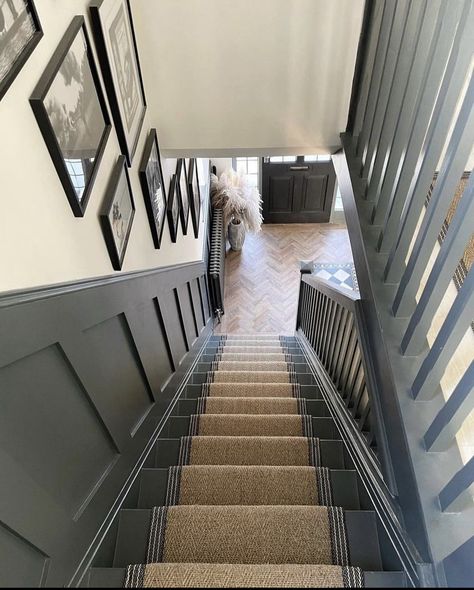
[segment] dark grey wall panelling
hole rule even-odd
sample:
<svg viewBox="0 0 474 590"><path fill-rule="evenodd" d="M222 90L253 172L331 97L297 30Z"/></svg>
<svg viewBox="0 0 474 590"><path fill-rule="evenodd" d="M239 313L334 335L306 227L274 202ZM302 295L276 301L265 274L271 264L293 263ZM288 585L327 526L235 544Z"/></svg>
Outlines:
<svg viewBox="0 0 474 590"><path fill-rule="evenodd" d="M199 262L161 270L136 273L0 296L0 470L3 476L0 491L0 549L1 585L63 586L74 581L82 559L84 566L94 550L94 538L127 488L127 481L139 462L142 454L211 330L206 284L206 264Z"/></svg>

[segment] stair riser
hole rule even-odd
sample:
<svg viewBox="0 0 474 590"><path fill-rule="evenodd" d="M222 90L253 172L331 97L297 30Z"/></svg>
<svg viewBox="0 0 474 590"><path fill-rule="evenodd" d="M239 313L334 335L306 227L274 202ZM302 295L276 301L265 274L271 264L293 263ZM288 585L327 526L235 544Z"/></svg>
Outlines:
<svg viewBox="0 0 474 590"><path fill-rule="evenodd" d="M207 382L208 376L208 372L197 372L192 374L190 380L189 384L202 384ZM302 373L297 375L297 382L302 385L316 385L316 382L313 376L309 373Z"/></svg>
<svg viewBox="0 0 474 590"><path fill-rule="evenodd" d="M183 399L178 402L174 408L172 415L175 416L189 416L197 413L197 407L198 399ZM326 404L323 400L306 400L306 414L316 417L329 417L330 414ZM209 414L213 412L205 412Z"/></svg>
<svg viewBox="0 0 474 590"><path fill-rule="evenodd" d="M338 440L340 437L334 422L332 418L328 417L317 417L312 419L313 436L317 438L321 438L329 440ZM163 432L163 436L167 438L177 438L189 435L190 420L190 416L171 416L166 425Z"/></svg>
<svg viewBox="0 0 474 590"><path fill-rule="evenodd" d="M298 375L302 374L306 374L310 372L308 365L304 363L295 363L293 366L294 370ZM207 372L212 370L212 363L199 362L196 369L199 372ZM253 371L257 371L274 370L271 365L267 367L263 366L262 368L250 369L241 369L246 371L250 370ZM222 368L222 370L234 370L238 371L240 369L238 367L234 368L225 368L225 364ZM287 367L283 367L276 370L281 370L285 371ZM286 365L289 365L285 361L281 361Z"/></svg>
<svg viewBox="0 0 474 590"><path fill-rule="evenodd" d="M316 385L301 385L300 390L301 398L308 400L313 400L322 399L321 393L319 389ZM192 384L187 386L184 392L182 399L196 399L202 396L202 385Z"/></svg>
<svg viewBox="0 0 474 590"><path fill-rule="evenodd" d="M167 438L163 437L158 440L155 446L154 453L154 467L159 468L168 468L178 464L181 441L180 438ZM345 469L346 465L344 455L344 449L342 441L338 440L320 440L321 466L333 469Z"/></svg>
<svg viewBox="0 0 474 590"><path fill-rule="evenodd" d="M236 361L243 360L247 363L247 359L243 359L237 358L226 359L225 356L222 359L216 358L216 354L205 354L200 358L200 363L207 364L213 362L217 360L230 360L234 362ZM287 362L298 363L305 364L305 358L301 355L287 355L288 359ZM286 356L282 355L281 359L267 359L272 362L276 360L285 362L285 357ZM256 359L260 362L265 362L266 359L262 358ZM253 353L249 353L248 352L249 356Z"/></svg>
<svg viewBox="0 0 474 590"><path fill-rule="evenodd" d="M93 588L120 588L124 586L126 572L125 568L92 568L88 582L88 587ZM365 572L364 575L365 588L403 588L407 587L406 575L402 572Z"/></svg>

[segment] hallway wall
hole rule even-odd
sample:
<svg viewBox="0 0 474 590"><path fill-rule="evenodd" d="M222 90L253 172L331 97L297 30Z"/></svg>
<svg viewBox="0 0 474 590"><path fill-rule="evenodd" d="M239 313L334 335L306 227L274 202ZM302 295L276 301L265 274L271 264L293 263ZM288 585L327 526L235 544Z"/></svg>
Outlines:
<svg viewBox="0 0 474 590"><path fill-rule="evenodd" d="M0 103L0 126L2 139L0 165L0 200L2 213L0 217L0 292L112 274L114 274L100 226L98 216L112 169L121 151L113 126L92 192L85 216L81 218L74 217L30 105L29 98L53 53L74 16L78 14L85 14L90 40L92 36L88 11L89 0L71 0L59 2L55 0L34 0L45 34ZM138 170L146 138L151 127L160 127L161 112L159 108L148 108L132 166L129 171L135 201L136 211L123 269L128 271L159 267L200 260L203 249L203 231L196 241L191 230L184 238L179 228L178 243L172 244L166 223L160 250L155 251L138 176ZM160 100L153 96L156 91L148 70L143 72L147 101L155 106ZM176 159L162 159L166 183L175 170ZM204 204L202 210L205 216L208 207ZM168 129L168 137L173 137L172 131Z"/></svg>
<svg viewBox="0 0 474 590"><path fill-rule="evenodd" d="M149 102L151 114L160 113L158 124L163 146L170 152L191 148L196 155L222 156L321 153L333 152L340 144L339 133L345 129L356 55L365 0L191 0L180 2L174 0L131 0L137 31L137 38L146 80L154 80L155 89Z"/></svg>

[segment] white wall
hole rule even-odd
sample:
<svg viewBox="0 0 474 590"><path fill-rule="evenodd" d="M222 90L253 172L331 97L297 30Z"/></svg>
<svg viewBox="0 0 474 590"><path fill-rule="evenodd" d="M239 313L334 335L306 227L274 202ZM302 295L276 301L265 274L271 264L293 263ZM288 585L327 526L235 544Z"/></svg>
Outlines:
<svg viewBox="0 0 474 590"><path fill-rule="evenodd" d="M0 103L1 156L0 161L0 291L4 291L110 274L114 273L100 227L98 217L111 171L120 152L115 130L111 132L84 218L74 217L34 116L28 99L51 56L75 14L85 14L89 33L92 39L88 13L89 0L34 0L44 31L44 36ZM202 237L195 241L192 228L184 238L180 230L177 244L171 244L167 223L164 231L161 249L155 251L149 226L137 172L149 127L157 126L162 117L158 108L148 109L133 164L129 170L135 199L136 214L124 263L123 270L130 271L202 259ZM150 70L144 73L148 101L155 105L160 103L154 97L155 88ZM176 160L163 161L165 175L169 177L175 171ZM168 129L168 138L173 137L173 131Z"/></svg>
<svg viewBox="0 0 474 590"><path fill-rule="evenodd" d="M132 0L140 53L147 87L154 86L149 102L150 112L157 122L162 144L169 154L180 154L183 149L202 156L271 155L333 152L340 144L339 133L345 129L356 55L365 0Z"/></svg>

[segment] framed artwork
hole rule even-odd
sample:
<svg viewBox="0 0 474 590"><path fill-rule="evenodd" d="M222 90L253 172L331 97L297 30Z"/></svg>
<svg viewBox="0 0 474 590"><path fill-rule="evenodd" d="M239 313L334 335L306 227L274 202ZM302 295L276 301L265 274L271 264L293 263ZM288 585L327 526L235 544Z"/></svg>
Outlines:
<svg viewBox="0 0 474 590"><path fill-rule="evenodd" d="M112 265L115 270L121 270L126 251L135 212L135 208L125 156L121 155L118 160L115 166L107 188L103 206L100 215L100 220L109 255L111 259Z"/></svg>
<svg viewBox="0 0 474 590"><path fill-rule="evenodd" d="M160 248L161 240L165 222L166 208L166 196L156 129L151 129L148 137L145 146L139 170L139 176L143 193L150 226L156 250Z"/></svg>
<svg viewBox="0 0 474 590"><path fill-rule="evenodd" d="M176 174L172 176L170 184L168 195L168 202L167 209L168 221L172 243L176 243L177 239L178 226L179 220L179 199L177 185L177 179Z"/></svg>
<svg viewBox="0 0 474 590"><path fill-rule="evenodd" d="M190 207L189 203L188 184L188 173L189 159L180 158L182 159L178 159L176 172L178 192L180 208L180 216L183 235L187 234L189 215L189 211Z"/></svg>
<svg viewBox="0 0 474 590"><path fill-rule="evenodd" d="M90 7L92 23L97 50L112 113L122 152L126 157L130 167L136 149L146 109L146 102L129 0L95 0Z"/></svg>
<svg viewBox="0 0 474 590"><path fill-rule="evenodd" d="M195 158L192 158L190 162L188 178L188 186L190 206L195 238L198 238L199 234L199 227L201 203L198 173L197 162Z"/></svg>
<svg viewBox="0 0 474 590"><path fill-rule="evenodd" d="M43 35L43 33L33 0L4 0L0 5L0 101L26 62Z"/></svg>
<svg viewBox="0 0 474 590"><path fill-rule="evenodd" d="M30 98L30 102L57 172L75 216L83 216L85 212L94 182L111 128L109 117L90 46L83 16L75 16L45 70Z"/></svg>

